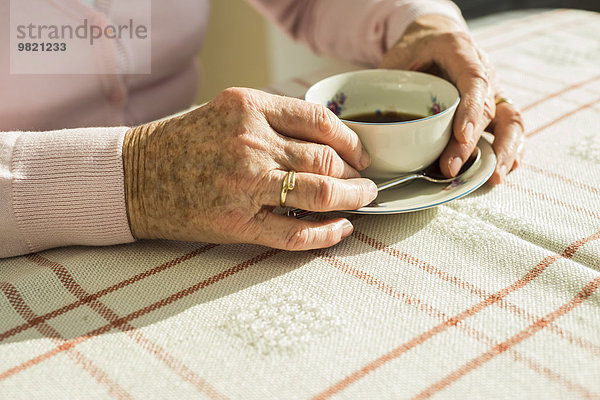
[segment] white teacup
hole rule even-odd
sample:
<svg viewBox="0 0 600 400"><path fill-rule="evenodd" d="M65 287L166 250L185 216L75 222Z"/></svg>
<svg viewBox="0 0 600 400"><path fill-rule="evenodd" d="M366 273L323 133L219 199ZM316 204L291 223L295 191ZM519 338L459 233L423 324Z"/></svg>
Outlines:
<svg viewBox="0 0 600 400"><path fill-rule="evenodd" d="M371 178L389 178L405 173L421 170L436 160L444 150L452 134L452 120L460 99L458 90L449 82L433 75L411 71L374 69L349 72L329 77L314 84L304 96L307 101L327 106L348 126L356 132L371 157L371 165L361 174ZM345 117L377 112L386 113L390 111L415 114L423 118L405 122L356 122L345 119Z"/></svg>

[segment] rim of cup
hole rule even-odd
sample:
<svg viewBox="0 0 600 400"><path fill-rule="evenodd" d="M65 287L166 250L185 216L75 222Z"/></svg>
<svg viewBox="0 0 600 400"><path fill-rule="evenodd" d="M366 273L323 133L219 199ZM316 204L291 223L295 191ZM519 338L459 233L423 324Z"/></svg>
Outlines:
<svg viewBox="0 0 600 400"><path fill-rule="evenodd" d="M387 125L408 124L417 123L434 118L440 117L449 112L454 112L461 100L459 91L452 83L442 78L435 75L423 72L417 71L386 69L365 69L361 70L351 71L330 76L319 81L312 85L306 92L304 98L307 101L312 102L309 98L309 96L323 85L332 80L341 78L348 75L361 75L376 74L381 72L394 74L397 73L404 75L419 75L440 83L447 87L451 90L455 92L456 98L455 102L444 110L439 113L408 121L390 122L363 122L344 119L343 117L338 116L339 119L347 123L363 125Z"/></svg>

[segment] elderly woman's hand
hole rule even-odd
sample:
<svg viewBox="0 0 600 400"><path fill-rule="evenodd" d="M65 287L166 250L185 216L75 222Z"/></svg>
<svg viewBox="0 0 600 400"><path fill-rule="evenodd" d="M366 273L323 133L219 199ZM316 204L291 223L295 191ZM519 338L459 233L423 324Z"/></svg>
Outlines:
<svg viewBox="0 0 600 400"><path fill-rule="evenodd" d="M420 70L440 75L451 81L458 87L461 97L454 121L454 135L440 159L440 167L445 176L455 176L474 148L485 127L495 135L494 148L498 161L496 169L490 180L494 184L499 184L507 173L518 166L524 142L524 130L520 113L508 102L500 102L496 105L496 99L501 98L501 93L497 87L495 73L485 54L478 48L469 34L457 23L445 17L439 16L424 16L414 21L402 37L385 55L381 67Z"/></svg>
<svg viewBox="0 0 600 400"><path fill-rule="evenodd" d="M326 108L295 99L272 95L249 89L228 89L207 105L178 117L130 129L126 134L123 147L127 210L132 233L137 238L162 238L178 240L228 243L245 242L292 250L300 250L332 246L350 234L353 228L348 220L339 218L318 222L303 221L274 214L273 209L279 204L283 181L288 171L297 170L295 189L287 193L286 205L313 211L355 209L370 203L378 193L373 182L359 177L358 171L369 165L369 158L355 133L345 126Z"/></svg>

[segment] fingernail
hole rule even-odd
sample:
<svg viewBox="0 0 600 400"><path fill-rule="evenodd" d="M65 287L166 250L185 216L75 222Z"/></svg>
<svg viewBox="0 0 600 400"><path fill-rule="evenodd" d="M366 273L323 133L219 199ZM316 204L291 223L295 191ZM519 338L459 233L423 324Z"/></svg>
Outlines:
<svg viewBox="0 0 600 400"><path fill-rule="evenodd" d="M470 143L473 141L474 137L474 126L472 122L468 122L465 126L463 133L465 139L465 143Z"/></svg>
<svg viewBox="0 0 600 400"><path fill-rule="evenodd" d="M449 171L451 176L453 177L457 175L461 168L463 163L461 159L458 157L454 157L456 158L452 158L449 162Z"/></svg>
<svg viewBox="0 0 600 400"><path fill-rule="evenodd" d="M342 239L351 235L353 231L353 225L347 220L342 220L341 223L343 231L342 234Z"/></svg>
<svg viewBox="0 0 600 400"><path fill-rule="evenodd" d="M371 160L369 154L365 151L363 151L359 162L361 170L367 168L370 164Z"/></svg>

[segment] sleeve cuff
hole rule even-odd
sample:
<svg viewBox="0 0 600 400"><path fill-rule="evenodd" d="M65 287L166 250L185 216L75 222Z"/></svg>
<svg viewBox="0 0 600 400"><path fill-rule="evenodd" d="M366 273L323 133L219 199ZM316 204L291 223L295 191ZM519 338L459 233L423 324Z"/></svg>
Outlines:
<svg viewBox="0 0 600 400"><path fill-rule="evenodd" d="M25 132L20 134L15 145L12 161L13 180L12 185L14 215L19 229L30 252L40 251L49 248L72 245L89 245L98 246L118 244L135 241L129 228L124 195L124 175L122 157L122 144L127 127L112 128L87 128L45 132Z"/></svg>

